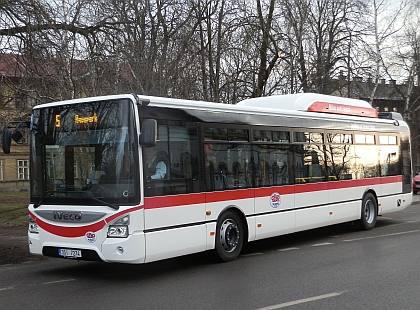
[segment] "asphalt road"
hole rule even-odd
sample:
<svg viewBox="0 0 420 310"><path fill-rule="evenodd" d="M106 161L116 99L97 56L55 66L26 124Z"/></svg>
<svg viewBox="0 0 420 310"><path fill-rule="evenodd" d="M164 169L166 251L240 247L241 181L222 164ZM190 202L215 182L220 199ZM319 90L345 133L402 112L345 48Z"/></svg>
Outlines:
<svg viewBox="0 0 420 310"><path fill-rule="evenodd" d="M377 227L371 231L359 231L348 225L339 225L251 243L243 254L234 262L219 264L212 263L207 254L193 255L145 265L128 265L97 263L55 259L0 267L0 301L2 309L190 309L397 309L418 309L420 302L419 286L420 282L420 211L419 196L415 196L415 204L405 210L378 219Z"/></svg>

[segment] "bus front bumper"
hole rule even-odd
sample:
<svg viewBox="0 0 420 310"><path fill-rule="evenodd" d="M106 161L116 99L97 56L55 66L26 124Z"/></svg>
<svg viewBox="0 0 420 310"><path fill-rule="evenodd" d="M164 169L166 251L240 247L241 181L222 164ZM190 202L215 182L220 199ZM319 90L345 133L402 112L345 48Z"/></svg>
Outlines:
<svg viewBox="0 0 420 310"><path fill-rule="evenodd" d="M48 241L41 244L39 234L28 232L29 252L35 255L41 255L53 257L81 260L97 261L112 262L137 264L144 263L145 259L145 239L143 233L135 233L130 235L126 238L105 238L103 242L97 246L95 245L86 245L83 238L68 238L64 243L62 238L60 242L53 237Z"/></svg>

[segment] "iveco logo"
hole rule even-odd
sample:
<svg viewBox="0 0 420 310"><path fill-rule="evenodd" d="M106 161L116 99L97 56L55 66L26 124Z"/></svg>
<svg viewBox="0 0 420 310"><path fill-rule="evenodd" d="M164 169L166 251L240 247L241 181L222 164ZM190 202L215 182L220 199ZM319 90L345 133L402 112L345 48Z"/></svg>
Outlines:
<svg viewBox="0 0 420 310"><path fill-rule="evenodd" d="M77 212L61 211L53 211L53 217L55 220L70 221L80 221L82 218L82 212L76 211Z"/></svg>

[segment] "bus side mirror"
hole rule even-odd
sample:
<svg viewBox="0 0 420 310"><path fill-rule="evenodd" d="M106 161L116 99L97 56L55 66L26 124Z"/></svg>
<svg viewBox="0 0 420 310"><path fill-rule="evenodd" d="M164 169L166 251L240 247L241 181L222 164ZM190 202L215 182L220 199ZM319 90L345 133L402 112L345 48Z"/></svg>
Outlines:
<svg viewBox="0 0 420 310"><path fill-rule="evenodd" d="M145 147L152 147L156 146L157 138L157 121L154 119L144 119L142 123L141 129L140 140L140 144Z"/></svg>
<svg viewBox="0 0 420 310"><path fill-rule="evenodd" d="M11 137L17 144L23 137L23 135L19 130L15 129L13 133L12 132Z"/></svg>
<svg viewBox="0 0 420 310"><path fill-rule="evenodd" d="M11 131L6 124L4 127L2 137L2 145L3 151L5 154L9 154L10 153L11 139L11 135L12 137Z"/></svg>

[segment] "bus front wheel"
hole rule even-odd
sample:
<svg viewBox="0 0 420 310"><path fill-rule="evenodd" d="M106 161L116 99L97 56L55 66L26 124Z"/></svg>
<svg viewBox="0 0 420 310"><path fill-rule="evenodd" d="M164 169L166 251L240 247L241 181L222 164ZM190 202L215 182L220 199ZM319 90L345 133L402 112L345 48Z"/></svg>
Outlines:
<svg viewBox="0 0 420 310"><path fill-rule="evenodd" d="M362 201L361 215L361 219L359 221L359 225L361 229L368 230L372 229L375 227L377 219L377 214L378 208L377 201L375 197L372 193L367 193L364 197Z"/></svg>
<svg viewBox="0 0 420 310"><path fill-rule="evenodd" d="M216 238L215 251L219 260L225 262L232 261L236 259L239 255L242 249L244 241L244 231L243 224L240 217L236 212L230 210L223 213L219 218L217 223L216 232Z"/></svg>

